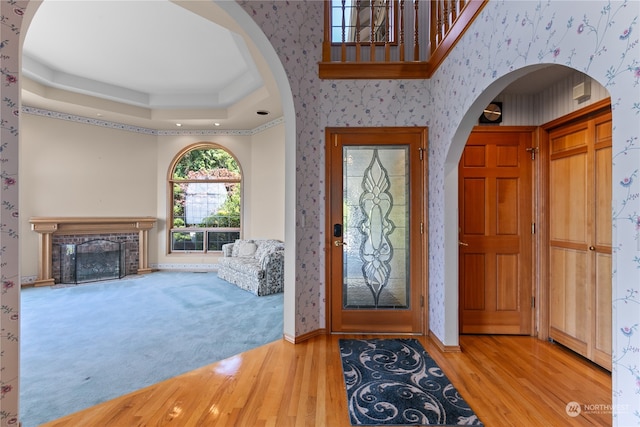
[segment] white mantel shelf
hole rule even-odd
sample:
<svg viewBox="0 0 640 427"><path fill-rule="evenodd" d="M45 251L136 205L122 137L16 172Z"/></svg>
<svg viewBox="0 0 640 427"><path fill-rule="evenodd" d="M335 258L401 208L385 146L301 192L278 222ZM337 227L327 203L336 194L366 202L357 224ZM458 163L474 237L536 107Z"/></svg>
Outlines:
<svg viewBox="0 0 640 427"><path fill-rule="evenodd" d="M39 234L39 258L38 277L34 284L36 286L47 286L55 284L52 275L52 238L54 234L62 235L85 234L124 233L139 232L139 263L138 274L145 274L151 272L148 263L148 232L155 224L157 219L153 217L34 217L29 220L31 229Z"/></svg>

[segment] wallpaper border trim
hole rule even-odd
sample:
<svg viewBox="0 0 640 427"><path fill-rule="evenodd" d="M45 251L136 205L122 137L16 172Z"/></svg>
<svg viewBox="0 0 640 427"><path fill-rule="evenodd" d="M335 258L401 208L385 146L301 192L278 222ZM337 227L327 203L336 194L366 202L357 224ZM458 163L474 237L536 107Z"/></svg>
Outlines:
<svg viewBox="0 0 640 427"><path fill-rule="evenodd" d="M158 130L97 119L33 107L27 106L22 106L22 112L28 114L78 123L142 134L160 136L215 136L219 135L240 136L250 136L258 134L266 130L276 126L284 122L284 117L280 117L265 124L249 130L209 130L205 129L201 130Z"/></svg>

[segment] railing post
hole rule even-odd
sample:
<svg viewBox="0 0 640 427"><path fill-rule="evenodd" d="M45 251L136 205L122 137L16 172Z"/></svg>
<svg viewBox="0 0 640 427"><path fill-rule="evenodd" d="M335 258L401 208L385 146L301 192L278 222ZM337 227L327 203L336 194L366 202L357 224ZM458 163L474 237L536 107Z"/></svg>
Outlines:
<svg viewBox="0 0 640 427"><path fill-rule="evenodd" d="M319 65L320 78L428 78L437 68L477 15L489 0L429 0L413 0L413 18L407 0L325 0L325 31L322 48L322 61ZM420 45L427 43L427 58L421 58ZM369 43L369 54L362 55L363 44ZM342 41L337 41L339 23L342 28ZM369 36L362 40L362 32L367 29L371 30ZM362 67L362 60L369 62L370 67ZM335 28L336 41L332 43L332 32ZM409 39L411 30L413 24L413 40ZM338 22L340 10L342 14L342 23Z"/></svg>
<svg viewBox="0 0 640 427"><path fill-rule="evenodd" d="M448 32L451 25L451 18L452 18L450 10L450 0L444 0L443 3L443 34L449 33Z"/></svg>
<svg viewBox="0 0 640 427"><path fill-rule="evenodd" d="M415 11L414 22L414 50L413 61L420 61L419 48L420 45L419 40L419 0L414 0L414 7Z"/></svg>
<svg viewBox="0 0 640 427"><path fill-rule="evenodd" d="M361 27L360 18L361 4L361 0L356 0L356 31L355 35L356 51L356 62L361 62L361 44L360 35Z"/></svg>
<svg viewBox="0 0 640 427"><path fill-rule="evenodd" d="M390 61L390 34L391 28L390 13L389 15L390 9L390 2L394 0L385 0L385 61L388 62Z"/></svg>
<svg viewBox="0 0 640 427"><path fill-rule="evenodd" d="M437 1L430 1L430 31L429 29L430 35L430 53L434 52L437 45Z"/></svg>
<svg viewBox="0 0 640 427"><path fill-rule="evenodd" d="M372 0L369 2L370 16L370 62L375 62L376 53L375 32L375 0Z"/></svg>
<svg viewBox="0 0 640 427"><path fill-rule="evenodd" d="M405 0L400 0L399 9L400 7L399 16L399 46L398 44L399 50L399 61L403 62L405 59L405 53L404 32L405 4Z"/></svg>
<svg viewBox="0 0 640 427"><path fill-rule="evenodd" d="M344 62L346 61L346 22L345 18L346 12L346 0L342 0L342 25L341 56L341 61Z"/></svg>
<svg viewBox="0 0 640 427"><path fill-rule="evenodd" d="M330 62L331 60L331 4L331 0L325 0L324 7L325 18L324 27L324 34L322 46L322 58L323 62Z"/></svg>

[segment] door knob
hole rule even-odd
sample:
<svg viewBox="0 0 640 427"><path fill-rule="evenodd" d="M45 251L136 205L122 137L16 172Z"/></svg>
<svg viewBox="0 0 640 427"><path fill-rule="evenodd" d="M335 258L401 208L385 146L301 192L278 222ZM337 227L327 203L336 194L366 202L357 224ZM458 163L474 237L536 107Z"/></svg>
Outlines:
<svg viewBox="0 0 640 427"><path fill-rule="evenodd" d="M469 244L461 241L460 241L457 243L461 246L465 246L465 247L469 246Z"/></svg>
<svg viewBox="0 0 640 427"><path fill-rule="evenodd" d="M339 246L344 246L348 245L344 242L339 240L335 240L337 241L334 241L334 246L338 247Z"/></svg>
<svg viewBox="0 0 640 427"><path fill-rule="evenodd" d="M589 250L591 251L595 251L596 248L593 246L589 246Z"/></svg>

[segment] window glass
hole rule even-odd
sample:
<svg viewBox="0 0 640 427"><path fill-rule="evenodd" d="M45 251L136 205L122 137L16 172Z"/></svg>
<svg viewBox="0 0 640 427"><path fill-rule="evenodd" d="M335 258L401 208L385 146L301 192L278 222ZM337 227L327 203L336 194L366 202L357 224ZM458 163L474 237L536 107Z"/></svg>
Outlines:
<svg viewBox="0 0 640 427"><path fill-rule="evenodd" d="M393 44L396 40L395 27L395 12L398 2L391 0L362 0L358 2L354 0L331 0L331 43L352 43L358 41L365 45L371 41L372 21L373 19L373 41L377 43L389 42Z"/></svg>
<svg viewBox="0 0 640 427"><path fill-rule="evenodd" d="M238 162L231 154L221 147L211 144L192 148L181 154L174 164L170 182L172 206L170 238L171 252L195 252L220 251L223 244L232 242L239 238L241 233L241 218L242 176Z"/></svg>

